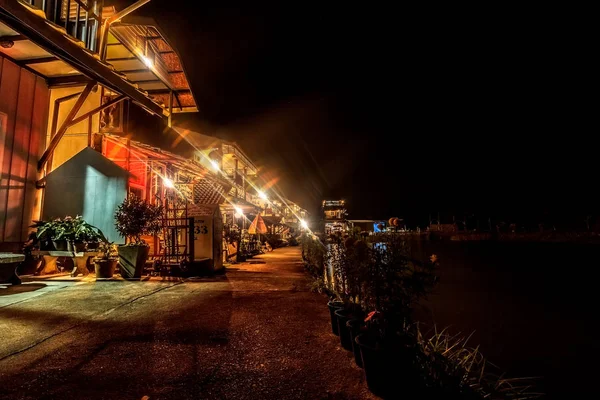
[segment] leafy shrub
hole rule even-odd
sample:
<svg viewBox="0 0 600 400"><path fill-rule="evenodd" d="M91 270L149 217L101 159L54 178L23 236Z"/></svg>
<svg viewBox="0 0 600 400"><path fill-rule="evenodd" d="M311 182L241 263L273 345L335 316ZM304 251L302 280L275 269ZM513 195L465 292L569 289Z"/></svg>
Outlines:
<svg viewBox="0 0 600 400"><path fill-rule="evenodd" d="M135 244L142 245L147 245L140 236L145 235L153 235L159 233L162 227L162 220L163 210L162 206L156 205L152 205L144 201L133 195L130 195L119 205L115 214L115 226L118 232L124 237L128 239Z"/></svg>

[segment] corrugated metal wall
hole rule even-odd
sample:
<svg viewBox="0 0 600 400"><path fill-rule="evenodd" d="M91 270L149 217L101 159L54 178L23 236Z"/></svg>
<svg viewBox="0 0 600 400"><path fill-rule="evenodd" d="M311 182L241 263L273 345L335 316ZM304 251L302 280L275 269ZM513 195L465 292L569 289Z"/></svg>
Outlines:
<svg viewBox="0 0 600 400"><path fill-rule="evenodd" d="M18 66L11 61L0 56L0 215L0 244L4 242L21 242L25 240L32 219L39 217L39 208L41 201L42 191L35 188L35 182L38 178L37 163L44 149L48 109L48 89L45 80Z"/></svg>

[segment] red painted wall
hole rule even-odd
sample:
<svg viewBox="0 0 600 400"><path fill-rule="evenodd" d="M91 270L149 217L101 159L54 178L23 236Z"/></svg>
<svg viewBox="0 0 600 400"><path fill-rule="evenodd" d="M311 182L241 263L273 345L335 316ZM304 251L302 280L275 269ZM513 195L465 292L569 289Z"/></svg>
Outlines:
<svg viewBox="0 0 600 400"><path fill-rule="evenodd" d="M129 181L129 185L137 188L146 189L147 171L147 157L139 152L133 150L129 153L128 149L125 145L115 143L107 139L105 149L105 157L106 157L124 169L129 171L131 174ZM129 162L125 161L129 158Z"/></svg>
<svg viewBox="0 0 600 400"><path fill-rule="evenodd" d="M11 61L0 56L0 161L1 165L0 186L0 248L8 248L7 244L25 241L32 219L37 217L37 209L42 191L35 188L35 182L38 178L37 163L44 150L48 108L48 88L44 79L18 66Z"/></svg>

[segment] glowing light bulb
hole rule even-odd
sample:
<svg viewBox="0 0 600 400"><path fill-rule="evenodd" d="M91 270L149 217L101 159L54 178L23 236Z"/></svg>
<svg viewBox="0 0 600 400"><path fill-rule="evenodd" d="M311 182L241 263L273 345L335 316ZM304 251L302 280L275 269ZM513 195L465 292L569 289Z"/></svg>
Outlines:
<svg viewBox="0 0 600 400"><path fill-rule="evenodd" d="M153 68L154 65L153 64L152 60L147 57L143 55L142 54L141 58L145 65L149 68Z"/></svg>
<svg viewBox="0 0 600 400"><path fill-rule="evenodd" d="M218 162L217 162L214 160L210 160L211 166L217 171L219 170L219 166Z"/></svg>
<svg viewBox="0 0 600 400"><path fill-rule="evenodd" d="M258 191L258 194L261 199L266 200L268 199L267 195L263 192L262 191Z"/></svg>
<svg viewBox="0 0 600 400"><path fill-rule="evenodd" d="M306 221L304 220L300 220L301 225L303 229L308 229L308 225Z"/></svg>
<svg viewBox="0 0 600 400"><path fill-rule="evenodd" d="M236 206L234 206L234 207L236 214L235 216L238 218L242 217L243 215L243 210L240 208Z"/></svg>
<svg viewBox="0 0 600 400"><path fill-rule="evenodd" d="M163 181L165 187L171 189L173 189L175 186L172 180L168 178L164 178Z"/></svg>

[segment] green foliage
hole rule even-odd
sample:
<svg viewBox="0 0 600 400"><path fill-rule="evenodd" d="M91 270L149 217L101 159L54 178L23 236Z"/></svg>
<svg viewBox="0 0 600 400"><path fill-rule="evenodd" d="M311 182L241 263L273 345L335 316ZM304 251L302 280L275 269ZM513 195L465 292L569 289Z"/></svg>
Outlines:
<svg viewBox="0 0 600 400"><path fill-rule="evenodd" d="M45 221L36 221L29 227L36 228L36 238L39 240L56 240L79 241L87 241L89 242L101 240L99 229L88 223L80 216L73 217L67 216L62 219L61 218Z"/></svg>
<svg viewBox="0 0 600 400"><path fill-rule="evenodd" d="M318 237L309 233L305 233L300 237L300 241L302 248L302 256L304 263L305 269L314 280L323 280L325 275L325 255L326 251L324 245Z"/></svg>
<svg viewBox="0 0 600 400"><path fill-rule="evenodd" d="M543 394L532 391L532 378L517 378L507 379L500 373L494 371L498 368L485 360L478 347L470 347L468 344L470 337L449 334L447 328L441 331L434 327L434 332L427 338L416 327L420 352L419 359L420 374L423 379L424 387L437 398L452 399L463 399L522 400L540 398Z"/></svg>
<svg viewBox="0 0 600 400"><path fill-rule="evenodd" d="M368 268L368 275L366 301L368 308L380 311L388 318L395 318L399 324L403 323L400 319L410 319L413 306L421 299L431 292L437 280L435 273L437 259L427 262L413 259L409 257L409 242L402 236L391 234L378 234L370 237L371 246L371 256Z"/></svg>
<svg viewBox="0 0 600 400"><path fill-rule="evenodd" d="M161 231L162 225L162 218L163 210L162 206L156 205L152 205L144 201L133 195L130 195L119 205L115 214L115 226L117 230L122 236L127 238L135 244L142 245L146 244L141 237L143 235L154 235Z"/></svg>
<svg viewBox="0 0 600 400"><path fill-rule="evenodd" d="M76 216L76 217L73 221L74 241L91 242L96 242L102 240L104 237L103 233L99 229L92 225L88 223L80 216Z"/></svg>

